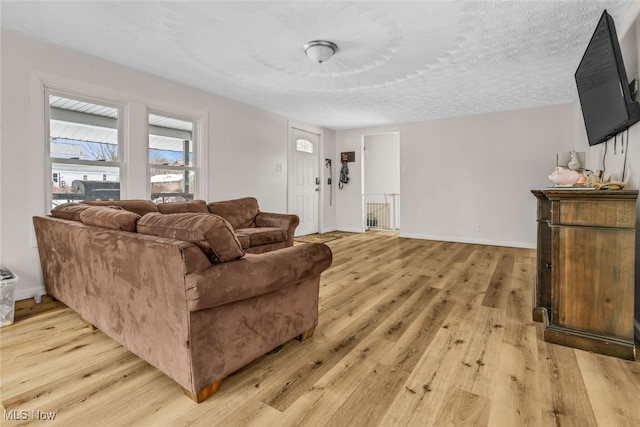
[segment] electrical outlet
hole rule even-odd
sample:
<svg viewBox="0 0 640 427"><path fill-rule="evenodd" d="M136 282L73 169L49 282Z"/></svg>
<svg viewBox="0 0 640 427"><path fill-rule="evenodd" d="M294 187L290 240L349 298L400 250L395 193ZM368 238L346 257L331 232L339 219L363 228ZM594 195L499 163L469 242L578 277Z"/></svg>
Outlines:
<svg viewBox="0 0 640 427"><path fill-rule="evenodd" d="M478 223L475 226L475 231L478 232L482 232L483 226L482 228L482 224Z"/></svg>

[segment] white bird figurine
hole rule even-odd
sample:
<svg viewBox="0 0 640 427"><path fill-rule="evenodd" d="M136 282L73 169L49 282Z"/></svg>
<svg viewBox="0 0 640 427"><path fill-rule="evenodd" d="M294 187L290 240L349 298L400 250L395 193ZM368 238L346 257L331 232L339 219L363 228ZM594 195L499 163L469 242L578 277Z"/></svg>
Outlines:
<svg viewBox="0 0 640 427"><path fill-rule="evenodd" d="M568 163L568 165L567 165L569 169L574 171L579 170L581 166L577 158L577 154L575 150L570 150L571 159Z"/></svg>

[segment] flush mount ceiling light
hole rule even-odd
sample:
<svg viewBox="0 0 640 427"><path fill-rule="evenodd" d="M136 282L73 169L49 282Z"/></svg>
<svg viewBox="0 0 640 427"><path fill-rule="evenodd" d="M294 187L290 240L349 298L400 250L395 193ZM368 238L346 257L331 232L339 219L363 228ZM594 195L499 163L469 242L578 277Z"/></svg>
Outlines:
<svg viewBox="0 0 640 427"><path fill-rule="evenodd" d="M313 40L315 41L310 41L303 45L303 49L306 55L312 60L316 62L320 63L324 62L333 56L338 50L338 46L334 43L329 41L321 40Z"/></svg>

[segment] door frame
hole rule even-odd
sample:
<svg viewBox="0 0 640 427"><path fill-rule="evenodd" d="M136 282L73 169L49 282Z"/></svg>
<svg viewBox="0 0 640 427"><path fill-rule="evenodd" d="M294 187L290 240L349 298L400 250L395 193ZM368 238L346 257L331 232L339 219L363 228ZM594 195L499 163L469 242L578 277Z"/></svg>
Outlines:
<svg viewBox="0 0 640 427"><path fill-rule="evenodd" d="M320 190L318 196L318 210L317 214L318 222L318 229L319 233L323 233L327 231L324 226L324 208L325 188L324 183L326 179L324 167L324 135L323 130L319 127L299 122L287 121L287 186L286 209L289 214L289 203L291 196L291 190L290 186L291 180L292 162L293 164L292 156L294 145L292 134L294 129L313 134L318 135L318 173L320 181Z"/></svg>

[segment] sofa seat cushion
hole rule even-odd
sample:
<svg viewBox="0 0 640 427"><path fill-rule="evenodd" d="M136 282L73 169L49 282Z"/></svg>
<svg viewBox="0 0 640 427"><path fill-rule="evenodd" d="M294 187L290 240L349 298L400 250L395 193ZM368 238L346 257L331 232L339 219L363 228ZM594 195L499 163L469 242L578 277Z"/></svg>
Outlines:
<svg viewBox="0 0 640 427"><path fill-rule="evenodd" d="M59 205L55 207L51 210L51 215L54 217L81 222L80 213L89 208L89 205L81 204L72 202Z"/></svg>
<svg viewBox="0 0 640 427"><path fill-rule="evenodd" d="M142 216L150 212L158 212L158 209L155 203L150 200L138 199L132 199L130 200L90 200L82 201L81 203L94 206L117 206L128 211L130 211Z"/></svg>
<svg viewBox="0 0 640 427"><path fill-rule="evenodd" d="M96 206L91 206L80 213L80 218L83 224L98 226L113 229L134 232L136 233L137 223L141 216L133 212L116 207Z"/></svg>
<svg viewBox="0 0 640 427"><path fill-rule="evenodd" d="M250 245L251 247L280 242L287 240L287 231L280 228L272 227L254 227L252 228L245 228L237 229L236 233L240 235L248 236Z"/></svg>
<svg viewBox="0 0 640 427"><path fill-rule="evenodd" d="M209 211L206 202L203 200L191 200L191 201L160 203L157 206L159 212L164 214L179 213L209 213Z"/></svg>
<svg viewBox="0 0 640 427"><path fill-rule="evenodd" d="M224 218L207 213L176 213L172 214L150 213L141 218L137 225L137 229L139 233L147 234L192 242L201 248L210 260L217 263L229 261L240 258L245 254L230 224Z"/></svg>
<svg viewBox="0 0 640 427"><path fill-rule="evenodd" d="M260 211L257 200L252 197L247 197L243 198L225 201L212 202L207 205L210 212L226 219L231 224L234 229L247 228L255 226L255 218Z"/></svg>

